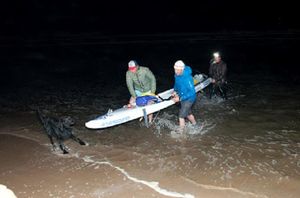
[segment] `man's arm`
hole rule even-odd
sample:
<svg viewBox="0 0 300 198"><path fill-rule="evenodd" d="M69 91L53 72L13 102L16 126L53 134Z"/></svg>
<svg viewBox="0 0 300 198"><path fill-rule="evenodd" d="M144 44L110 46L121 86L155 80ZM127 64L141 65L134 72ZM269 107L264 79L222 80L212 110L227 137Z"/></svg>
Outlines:
<svg viewBox="0 0 300 198"><path fill-rule="evenodd" d="M154 75L151 71L150 69L146 69L148 70L147 73L147 77L150 79L151 83L151 93L155 94L156 90L156 79Z"/></svg>
<svg viewBox="0 0 300 198"><path fill-rule="evenodd" d="M213 77L213 65L212 61L211 61L209 69L209 77L213 78L212 79L212 83L215 83L216 81Z"/></svg>
<svg viewBox="0 0 300 198"><path fill-rule="evenodd" d="M222 68L222 81L225 82L226 81L227 69L227 65L225 62Z"/></svg>
<svg viewBox="0 0 300 198"><path fill-rule="evenodd" d="M180 101L185 100L190 97L195 93L195 87L193 81L194 80L189 80L189 81L186 88L187 92L182 96L180 97Z"/></svg>
<svg viewBox="0 0 300 198"><path fill-rule="evenodd" d="M209 77L212 77L213 73L212 66L212 64L210 64L209 69Z"/></svg>
<svg viewBox="0 0 300 198"><path fill-rule="evenodd" d="M134 90L133 83L133 82L132 78L131 78L129 73L126 73L126 83L129 91L132 97L136 97L136 94Z"/></svg>

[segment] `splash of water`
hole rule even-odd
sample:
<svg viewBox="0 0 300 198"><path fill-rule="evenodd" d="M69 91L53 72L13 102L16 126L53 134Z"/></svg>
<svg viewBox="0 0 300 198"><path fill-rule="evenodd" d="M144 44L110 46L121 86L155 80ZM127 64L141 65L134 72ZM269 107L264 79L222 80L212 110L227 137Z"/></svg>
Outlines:
<svg viewBox="0 0 300 198"><path fill-rule="evenodd" d="M181 136L183 132L179 127L177 123L177 119L176 116L167 114L168 113L165 113L156 121L155 126L155 131L156 135L160 136L162 133L163 129L166 129L167 133L171 133L169 134L174 138L179 137ZM207 133L211 130L217 125L208 121L204 120L200 124L192 125L191 123L187 123L187 124L184 130L184 134L187 135L191 136L198 135L203 135Z"/></svg>

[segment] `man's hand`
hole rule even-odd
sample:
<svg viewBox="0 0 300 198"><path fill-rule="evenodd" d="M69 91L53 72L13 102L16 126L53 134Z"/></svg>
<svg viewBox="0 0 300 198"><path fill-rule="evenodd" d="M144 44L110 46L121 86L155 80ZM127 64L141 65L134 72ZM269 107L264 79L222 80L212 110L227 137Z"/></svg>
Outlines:
<svg viewBox="0 0 300 198"><path fill-rule="evenodd" d="M172 99L175 103L179 102L180 100L178 95L176 94L175 94Z"/></svg>
<svg viewBox="0 0 300 198"><path fill-rule="evenodd" d="M214 79L213 78L211 82L213 83L216 83L216 80Z"/></svg>
<svg viewBox="0 0 300 198"><path fill-rule="evenodd" d="M134 106L136 99L136 97L132 96L130 99L128 104L127 105L128 108L130 108Z"/></svg>

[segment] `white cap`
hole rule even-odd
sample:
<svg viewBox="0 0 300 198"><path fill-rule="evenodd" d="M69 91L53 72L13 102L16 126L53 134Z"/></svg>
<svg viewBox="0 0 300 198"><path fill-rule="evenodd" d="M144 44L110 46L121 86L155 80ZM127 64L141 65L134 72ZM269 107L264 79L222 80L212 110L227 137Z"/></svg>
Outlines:
<svg viewBox="0 0 300 198"><path fill-rule="evenodd" d="M133 68L131 67L136 67L138 65L136 61L135 60L131 60L130 62L129 60L128 67Z"/></svg>
<svg viewBox="0 0 300 198"><path fill-rule="evenodd" d="M185 65L185 63L181 60L179 60L175 62L174 67L176 69L184 69Z"/></svg>

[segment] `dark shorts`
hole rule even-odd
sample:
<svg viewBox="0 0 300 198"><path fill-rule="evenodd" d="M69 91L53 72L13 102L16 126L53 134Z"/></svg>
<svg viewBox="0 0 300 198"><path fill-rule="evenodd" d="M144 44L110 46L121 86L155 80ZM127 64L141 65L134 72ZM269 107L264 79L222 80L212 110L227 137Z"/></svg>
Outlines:
<svg viewBox="0 0 300 198"><path fill-rule="evenodd" d="M181 106L179 112L179 118L186 118L187 116L192 114L192 108L195 102L194 100L194 102L188 101L181 101L180 104Z"/></svg>

